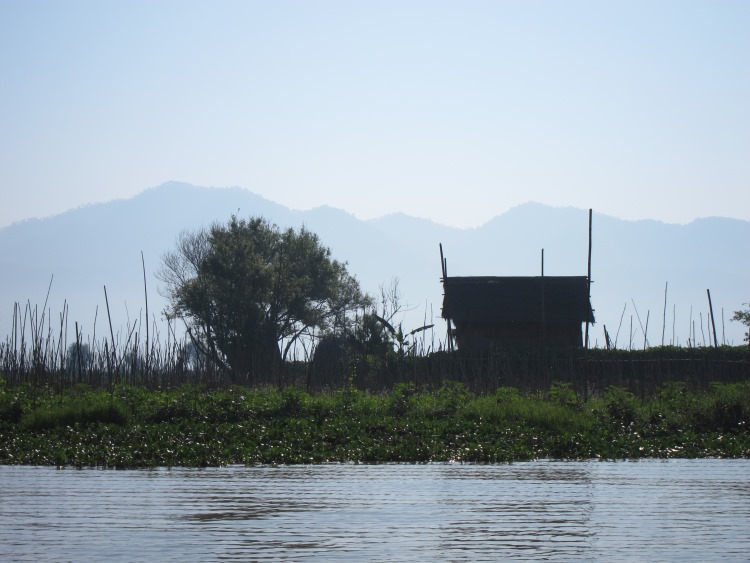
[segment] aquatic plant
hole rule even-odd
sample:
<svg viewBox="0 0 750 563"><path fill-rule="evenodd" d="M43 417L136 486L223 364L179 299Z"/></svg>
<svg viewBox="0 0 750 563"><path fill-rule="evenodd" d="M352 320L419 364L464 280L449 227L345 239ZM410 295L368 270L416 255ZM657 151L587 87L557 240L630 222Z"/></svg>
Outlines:
<svg viewBox="0 0 750 563"><path fill-rule="evenodd" d="M19 463L114 467L199 466L242 463L405 462L450 461L475 462L504 462L537 458L584 459L594 458L611 459L649 457L750 457L750 434L746 425L750 414L750 382L715 384L702 391L678 383L666 385L650 398L641 398L624 388L614 387L586 398L570 395L567 386L556 385L545 391L526 393L505 386L490 394L473 394L456 382L446 382L436 391L420 390L413 385L401 385L389 393L366 393L352 387L322 394L311 394L301 388L242 388L212 389L191 385L170 389L149 390L143 387L117 384L110 390L78 385L60 392L51 387L12 386L0 382L0 463Z"/></svg>

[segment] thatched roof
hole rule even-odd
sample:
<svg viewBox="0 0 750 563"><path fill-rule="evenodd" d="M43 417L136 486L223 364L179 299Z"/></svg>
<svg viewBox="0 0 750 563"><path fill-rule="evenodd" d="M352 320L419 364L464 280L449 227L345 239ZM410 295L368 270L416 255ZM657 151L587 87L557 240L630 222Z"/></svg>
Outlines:
<svg viewBox="0 0 750 563"><path fill-rule="evenodd" d="M542 277L448 277L443 280L444 288L444 296L442 316L455 322L490 323L541 322L543 317L546 323L595 322L588 294L588 280L586 276L544 276Z"/></svg>

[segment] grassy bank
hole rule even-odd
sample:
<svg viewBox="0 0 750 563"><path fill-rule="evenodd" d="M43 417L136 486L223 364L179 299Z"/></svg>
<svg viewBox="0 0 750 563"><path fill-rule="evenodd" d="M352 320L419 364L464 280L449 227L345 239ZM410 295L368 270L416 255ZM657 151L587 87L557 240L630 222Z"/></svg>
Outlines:
<svg viewBox="0 0 750 563"><path fill-rule="evenodd" d="M162 391L121 385L108 392L79 385L60 392L26 385L9 386L0 380L0 464L26 464L125 468L167 466L211 466L229 464L351 462L418 462L437 461L504 462L542 458L577 459L615 459L653 457L750 457L750 382L712 385L708 390L694 391L681 384L667 384L652 398L641 399L621 388L612 387L603 394L583 400L566 384L554 384L546 391L523 395L513 388L500 388L494 394L472 395L459 384L447 383L434 392L419 392L411 385L398 385L390 394L368 394L350 388L329 394L311 395L297 388L253 390L239 387L212 391L192 386Z"/></svg>

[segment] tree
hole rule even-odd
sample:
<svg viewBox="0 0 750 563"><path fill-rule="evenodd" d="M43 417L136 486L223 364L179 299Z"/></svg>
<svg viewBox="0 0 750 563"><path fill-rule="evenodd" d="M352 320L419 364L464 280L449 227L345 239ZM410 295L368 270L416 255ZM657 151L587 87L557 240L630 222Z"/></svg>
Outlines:
<svg viewBox="0 0 750 563"><path fill-rule="evenodd" d="M78 374L89 369L93 363L93 356L91 348L88 343L78 343L74 342L69 345L67 349L66 360L66 368L69 373Z"/></svg>
<svg viewBox="0 0 750 563"><path fill-rule="evenodd" d="M731 320L734 321L738 321L748 327L748 331L743 339L748 342L749 347L750 345L750 309L747 310L739 310L734 312L734 315ZM750 303L743 304L750 306Z"/></svg>
<svg viewBox="0 0 750 563"><path fill-rule="evenodd" d="M369 304L369 298L361 292L358 281L347 272L346 264L332 259L330 249L322 245L317 236L303 228L282 230L261 218L242 220L233 215L226 225L215 224L208 230L180 233L175 250L166 254L158 276L164 284L162 292L170 301L168 315L184 319L191 340L199 351L237 379L264 375L276 370L295 342L312 335L315 330L334 332L347 328L351 323L352 312Z"/></svg>

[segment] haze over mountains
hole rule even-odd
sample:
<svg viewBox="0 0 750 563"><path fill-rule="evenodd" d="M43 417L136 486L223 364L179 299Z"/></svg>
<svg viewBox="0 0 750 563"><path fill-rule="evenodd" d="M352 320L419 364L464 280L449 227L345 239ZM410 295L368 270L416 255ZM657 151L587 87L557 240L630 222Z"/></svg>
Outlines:
<svg viewBox="0 0 750 563"><path fill-rule="evenodd" d="M108 332L103 288L106 284L115 331L144 316L145 308L141 251L145 260L150 316L158 318L165 305L155 275L164 252L171 250L180 231L226 221L233 213L243 217L260 215L282 227L304 225L319 236L336 258L347 262L365 291L377 296L380 286L399 278L402 302L409 310L401 320L407 330L435 321L434 342L444 339L445 323L439 318L442 296L439 243L443 244L449 275L539 276L544 248L544 275L587 275L588 210L552 207L530 203L511 209L478 228L461 230L398 214L364 222L339 209L325 207L296 212L240 188L204 188L173 181L145 191L133 198L79 208L50 218L23 221L0 229L0 335L10 333L14 303L42 307L53 275L48 307L59 331L61 310L67 302L69 341L74 338L73 324L76 320L86 336L94 332L95 316L97 338ZM744 327L728 319L750 299L750 264L746 258L750 221L706 217L681 226L653 221L626 221L593 213L592 298L597 323L591 330L591 345L604 346L603 324L620 347L642 347L648 318L648 342L654 346L663 343L685 345L694 338L698 345L710 344L707 289L711 291L719 343L741 344ZM669 282L665 317L665 283Z"/></svg>

